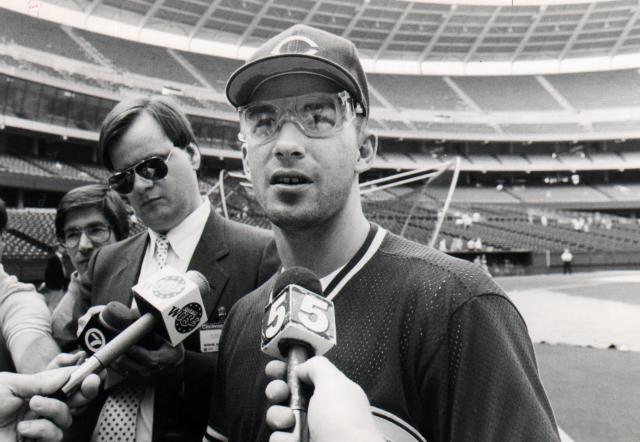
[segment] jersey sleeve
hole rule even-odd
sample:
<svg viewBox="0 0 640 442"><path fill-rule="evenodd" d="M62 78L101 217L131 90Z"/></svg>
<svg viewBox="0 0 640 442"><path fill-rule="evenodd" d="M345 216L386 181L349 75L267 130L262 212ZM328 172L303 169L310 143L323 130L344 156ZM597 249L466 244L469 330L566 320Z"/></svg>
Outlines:
<svg viewBox="0 0 640 442"><path fill-rule="evenodd" d="M516 308L505 296L494 294L474 296L457 308L450 317L446 342L448 373L447 427L448 440L502 441L507 440L530 441L559 441L558 431L553 413L539 376L533 347L525 323Z"/></svg>

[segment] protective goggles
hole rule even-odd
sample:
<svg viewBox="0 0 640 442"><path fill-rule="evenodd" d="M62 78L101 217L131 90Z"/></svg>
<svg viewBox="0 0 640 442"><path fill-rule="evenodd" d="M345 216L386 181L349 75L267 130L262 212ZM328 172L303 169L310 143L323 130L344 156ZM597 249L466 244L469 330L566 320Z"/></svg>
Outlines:
<svg viewBox="0 0 640 442"><path fill-rule="evenodd" d="M272 140L278 133L285 121L289 121L297 125L300 130L307 136L311 138L326 138L331 136L354 121L356 115L364 113L360 105L355 103L345 90L337 94L319 93L310 94L264 102L256 102L239 108L240 118L240 132L239 137L242 142L249 141L255 144L263 144Z"/></svg>
<svg viewBox="0 0 640 442"><path fill-rule="evenodd" d="M172 151L165 157L153 156L143 160L134 165L114 174L108 178L108 183L109 187L122 194L128 194L133 190L136 174L139 176L148 180L157 181L165 178L168 173L168 167L167 163L171 157Z"/></svg>

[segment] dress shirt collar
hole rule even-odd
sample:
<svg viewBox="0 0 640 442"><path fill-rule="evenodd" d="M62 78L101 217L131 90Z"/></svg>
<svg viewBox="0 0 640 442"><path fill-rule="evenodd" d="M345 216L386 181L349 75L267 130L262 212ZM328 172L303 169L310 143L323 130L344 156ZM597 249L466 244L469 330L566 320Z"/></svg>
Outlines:
<svg viewBox="0 0 640 442"><path fill-rule="evenodd" d="M203 199L203 203L180 223L170 230L166 235L170 245L170 249L173 250L180 260L185 260L189 261L199 241L207 221L210 215L211 208L207 199ZM155 254L156 240L158 233L148 228L150 239L150 252L152 257Z"/></svg>

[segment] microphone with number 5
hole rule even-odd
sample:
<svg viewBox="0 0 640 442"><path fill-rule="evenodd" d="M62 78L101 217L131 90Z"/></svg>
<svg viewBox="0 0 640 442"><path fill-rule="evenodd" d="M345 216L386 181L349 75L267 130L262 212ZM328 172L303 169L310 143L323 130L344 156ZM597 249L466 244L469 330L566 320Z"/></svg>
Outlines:
<svg viewBox="0 0 640 442"><path fill-rule="evenodd" d="M291 393L289 405L295 415L296 421L293 433L299 442L307 442L309 438L306 416L309 394L294 374L295 367L315 355L323 355L336 344L335 313L333 303L322 296L321 283L313 272L303 267L292 267L279 275L274 284L272 300L266 308L262 326L262 338L261 347L263 352L273 357L287 361L287 380Z"/></svg>

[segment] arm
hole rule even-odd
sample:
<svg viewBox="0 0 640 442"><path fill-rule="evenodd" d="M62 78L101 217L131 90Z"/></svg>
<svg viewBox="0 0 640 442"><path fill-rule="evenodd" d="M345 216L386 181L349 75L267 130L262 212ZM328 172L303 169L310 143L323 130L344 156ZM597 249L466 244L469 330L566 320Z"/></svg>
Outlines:
<svg viewBox="0 0 640 442"><path fill-rule="evenodd" d="M35 290L34 285L19 283L16 278L5 273L0 265L0 326L17 371L31 373L42 370L60 351L51 335L50 316L48 309L41 296Z"/></svg>
<svg viewBox="0 0 640 442"><path fill-rule="evenodd" d="M52 326L53 336L63 350L70 351L77 347L76 341L77 335L77 321L88 309L90 305L91 286L87 283L83 282L76 271L72 275L67 291L52 314Z"/></svg>
<svg viewBox="0 0 640 442"><path fill-rule="evenodd" d="M469 440L470 434L474 440L559 441L555 418L539 377L533 347L524 322L516 309L505 296L488 294L470 298L450 316L448 342L446 343L449 399L446 405L449 417L448 440Z"/></svg>

